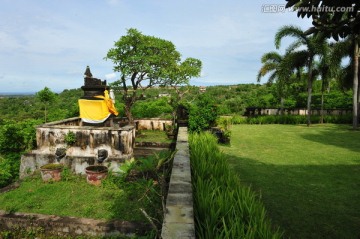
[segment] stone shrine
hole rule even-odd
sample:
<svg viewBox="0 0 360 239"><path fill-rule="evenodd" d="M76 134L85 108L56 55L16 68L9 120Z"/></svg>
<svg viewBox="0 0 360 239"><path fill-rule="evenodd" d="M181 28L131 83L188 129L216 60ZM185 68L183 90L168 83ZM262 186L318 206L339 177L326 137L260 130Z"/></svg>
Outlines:
<svg viewBox="0 0 360 239"><path fill-rule="evenodd" d="M84 76L84 86L80 87L84 90L84 96L79 99L80 117L69 118L59 121L42 124L36 127L36 134L37 148L21 156L20 178L23 178L48 163L60 162L69 168L75 173L85 173L86 166L102 164L114 172L120 172L120 166L127 160L133 158L133 152L135 141L135 130L134 126L127 125L120 128L120 120L115 117L117 113L112 100L107 94L109 89L105 81L95 78L93 78L89 67L87 67ZM106 116L100 120L96 119L92 122L92 117L99 117Z"/></svg>

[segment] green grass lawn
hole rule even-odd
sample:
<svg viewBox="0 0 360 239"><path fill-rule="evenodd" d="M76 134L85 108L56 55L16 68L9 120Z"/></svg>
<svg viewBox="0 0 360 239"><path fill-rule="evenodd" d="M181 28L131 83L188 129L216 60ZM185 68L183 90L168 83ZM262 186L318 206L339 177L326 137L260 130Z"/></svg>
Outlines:
<svg viewBox="0 0 360 239"><path fill-rule="evenodd" d="M153 217L157 217L161 210L161 202L158 198L157 192L152 191L157 187L148 181L142 180L131 182L118 183L118 179L114 177L108 177L99 187L88 184L85 177L79 176L70 176L67 181L63 179L59 182L47 183L43 182L39 174L32 177L27 179L21 183L19 188L5 193L0 194L0 209L10 212L26 212L64 216L69 216L112 220L110 219L144 222L148 222L146 218L140 210L142 208Z"/></svg>
<svg viewBox="0 0 360 239"><path fill-rule="evenodd" d="M138 142L153 142L166 143L170 143L174 141L173 139L169 139L165 131L155 130L141 130L141 134L136 136L135 141Z"/></svg>
<svg viewBox="0 0 360 239"><path fill-rule="evenodd" d="M242 182L249 185L260 194L271 219L274 224L280 226L285 232L285 238L301 239L306 238L355 238L360 238L360 132L351 130L350 126L338 125L315 125L308 127L301 125L232 125L231 146L220 146L227 156L232 167L238 174Z"/></svg>

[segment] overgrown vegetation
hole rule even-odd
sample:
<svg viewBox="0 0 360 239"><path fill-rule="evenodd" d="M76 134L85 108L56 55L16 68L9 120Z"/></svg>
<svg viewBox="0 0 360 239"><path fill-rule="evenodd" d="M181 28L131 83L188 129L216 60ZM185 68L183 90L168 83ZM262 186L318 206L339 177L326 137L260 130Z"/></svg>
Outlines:
<svg viewBox="0 0 360 239"><path fill-rule="evenodd" d="M194 195L194 206L196 226L196 234L197 238L217 238L221 239L244 238L250 239L269 238L281 238L281 234L279 230L272 227L265 210L259 199L250 188L240 183L239 179L230 168L225 155L219 150L215 137L208 133L202 133L200 134L192 134L189 139L191 154L192 179Z"/></svg>
<svg viewBox="0 0 360 239"><path fill-rule="evenodd" d="M126 163L122 168L123 174L115 176L110 172L108 176L102 183L101 187L95 187L87 183L85 178L79 175L73 175L69 169L65 168L62 173L62 181L51 183L44 183L39 174L28 178L21 182L20 187L12 191L6 193L0 194L0 209L10 212L28 212L52 215L81 217L98 219L136 221L150 223L153 227L153 231L148 233L152 235L160 233L164 213L163 208L166 193L170 167L173 155L170 151L165 151L150 157L137 159L131 162Z"/></svg>

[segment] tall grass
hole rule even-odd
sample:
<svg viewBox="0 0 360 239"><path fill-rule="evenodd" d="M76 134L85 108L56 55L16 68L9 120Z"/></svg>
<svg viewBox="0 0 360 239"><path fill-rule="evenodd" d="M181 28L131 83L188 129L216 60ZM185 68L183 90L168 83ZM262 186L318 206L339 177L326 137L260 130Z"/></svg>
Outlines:
<svg viewBox="0 0 360 239"><path fill-rule="evenodd" d="M272 227L266 216L266 212L263 205L249 187L243 186L239 181L238 177L231 171L224 155L218 148L216 138L212 135L208 133L203 133L199 134L191 134L189 139L191 151L191 163L193 178L194 200L194 208L197 238L209 238L213 239L218 238L242 238L253 239L268 238L281 238L282 234L279 230Z"/></svg>

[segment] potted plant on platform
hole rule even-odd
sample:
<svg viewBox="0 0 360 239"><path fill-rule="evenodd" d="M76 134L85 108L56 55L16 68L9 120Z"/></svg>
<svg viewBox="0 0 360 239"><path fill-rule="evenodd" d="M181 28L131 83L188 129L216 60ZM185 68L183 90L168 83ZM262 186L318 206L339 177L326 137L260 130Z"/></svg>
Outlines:
<svg viewBox="0 0 360 239"><path fill-rule="evenodd" d="M106 178L108 173L108 169L106 166L100 165L92 165L87 167L86 166L85 173L86 171L87 181L88 183L93 185L97 186L101 185L101 181Z"/></svg>
<svg viewBox="0 0 360 239"><path fill-rule="evenodd" d="M61 173L64 167L64 165L63 164L55 163L49 163L40 167L41 175L44 182L55 181L60 181L61 179Z"/></svg>

